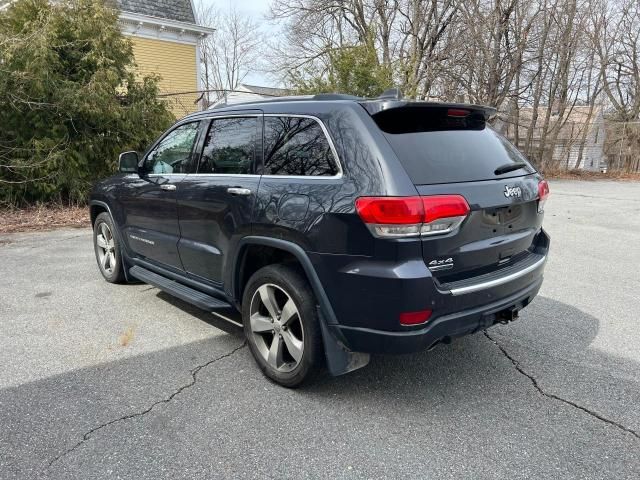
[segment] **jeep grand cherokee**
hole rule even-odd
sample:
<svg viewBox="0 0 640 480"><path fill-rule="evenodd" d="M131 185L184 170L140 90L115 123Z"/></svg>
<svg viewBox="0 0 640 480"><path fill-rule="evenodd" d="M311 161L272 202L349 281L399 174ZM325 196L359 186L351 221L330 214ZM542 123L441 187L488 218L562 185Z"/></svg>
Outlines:
<svg viewBox="0 0 640 480"><path fill-rule="evenodd" d="M335 94L288 98L233 105L192 114L175 123L140 159L134 151L120 156L120 173L96 185L90 203L96 257L101 273L108 282L143 281L243 327L251 351L259 367L270 378L284 386L295 386L311 377L325 365L334 376L365 366L371 353L404 353L425 349L515 318L518 311L530 303L540 288L550 239L542 228L544 202L549 192L547 183L514 146L487 124L494 109L473 105L405 101L393 93L373 100Z"/></svg>

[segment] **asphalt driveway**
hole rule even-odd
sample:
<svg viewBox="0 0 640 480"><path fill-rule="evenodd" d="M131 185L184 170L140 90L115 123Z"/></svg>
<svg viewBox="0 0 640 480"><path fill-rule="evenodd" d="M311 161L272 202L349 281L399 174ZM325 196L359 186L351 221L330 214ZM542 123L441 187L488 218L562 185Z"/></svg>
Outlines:
<svg viewBox="0 0 640 480"><path fill-rule="evenodd" d="M553 243L541 294L514 324L497 327L430 352L398 357L375 357L365 369L337 378L327 378L310 387L288 391L262 378L243 342L241 331L145 285L114 286L103 281L94 262L90 229L0 236L0 479L187 478L640 478L640 183L587 182L552 182L545 223Z"/></svg>

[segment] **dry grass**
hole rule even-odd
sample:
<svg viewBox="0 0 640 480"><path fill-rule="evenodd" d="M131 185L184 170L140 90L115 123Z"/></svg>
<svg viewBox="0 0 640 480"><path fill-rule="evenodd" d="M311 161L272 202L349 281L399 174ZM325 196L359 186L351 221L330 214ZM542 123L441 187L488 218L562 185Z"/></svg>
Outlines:
<svg viewBox="0 0 640 480"><path fill-rule="evenodd" d="M87 207L52 205L39 205L31 207L18 209L19 208L4 208L0 209L0 233L10 233L30 231L41 231L50 230L63 227L88 227L90 223L89 215Z"/></svg>
<svg viewBox="0 0 640 480"><path fill-rule="evenodd" d="M128 327L123 334L119 336L119 340L118 341L120 346L125 347L126 347L133 341L134 337L134 331L133 327Z"/></svg>
<svg viewBox="0 0 640 480"><path fill-rule="evenodd" d="M603 180L626 181L640 181L640 172L631 173L615 171L603 173L578 169L570 170L547 170L544 171L545 178L552 179L562 179L581 180L592 181Z"/></svg>

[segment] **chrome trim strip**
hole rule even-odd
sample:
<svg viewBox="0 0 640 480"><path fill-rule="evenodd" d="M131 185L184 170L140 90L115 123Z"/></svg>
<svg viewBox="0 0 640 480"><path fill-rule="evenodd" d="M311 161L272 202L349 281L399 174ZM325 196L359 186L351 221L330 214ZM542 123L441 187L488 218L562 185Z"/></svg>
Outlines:
<svg viewBox="0 0 640 480"><path fill-rule="evenodd" d="M185 173L149 173L144 176L148 177L152 177L154 178L161 177L166 177L181 176L183 177L187 175L189 175Z"/></svg>
<svg viewBox="0 0 640 480"><path fill-rule="evenodd" d="M547 257L546 256L535 263L517 272L496 279L476 284L458 288L451 289L448 293L455 296L474 292L501 285L521 277L535 270L541 266L546 262Z"/></svg>
<svg viewBox="0 0 640 480"><path fill-rule="evenodd" d="M254 174L230 174L224 173L226 174L221 173L217 174L213 173L175 173L177 174L171 173L173 174L149 174L146 176L151 177L178 176L184 176L185 178L189 177L259 177L262 175Z"/></svg>

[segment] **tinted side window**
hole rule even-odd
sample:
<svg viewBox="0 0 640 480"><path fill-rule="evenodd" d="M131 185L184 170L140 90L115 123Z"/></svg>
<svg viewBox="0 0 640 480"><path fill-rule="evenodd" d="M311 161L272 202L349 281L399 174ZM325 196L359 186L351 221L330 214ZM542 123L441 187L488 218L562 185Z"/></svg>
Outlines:
<svg viewBox="0 0 640 480"><path fill-rule="evenodd" d="M255 144L258 122L256 117L233 117L212 120L204 145L203 151L198 168L198 173L239 174L247 174L252 173L255 149Z"/></svg>
<svg viewBox="0 0 640 480"><path fill-rule="evenodd" d="M315 119L283 116L281 117L264 117L264 156L265 174L274 175L320 176L335 176L339 171L328 141L321 127Z"/></svg>
<svg viewBox="0 0 640 480"><path fill-rule="evenodd" d="M147 156L145 160L145 170L150 173L160 174L181 173L189 173L193 149L198 129L199 122L193 122L179 126L166 135Z"/></svg>

